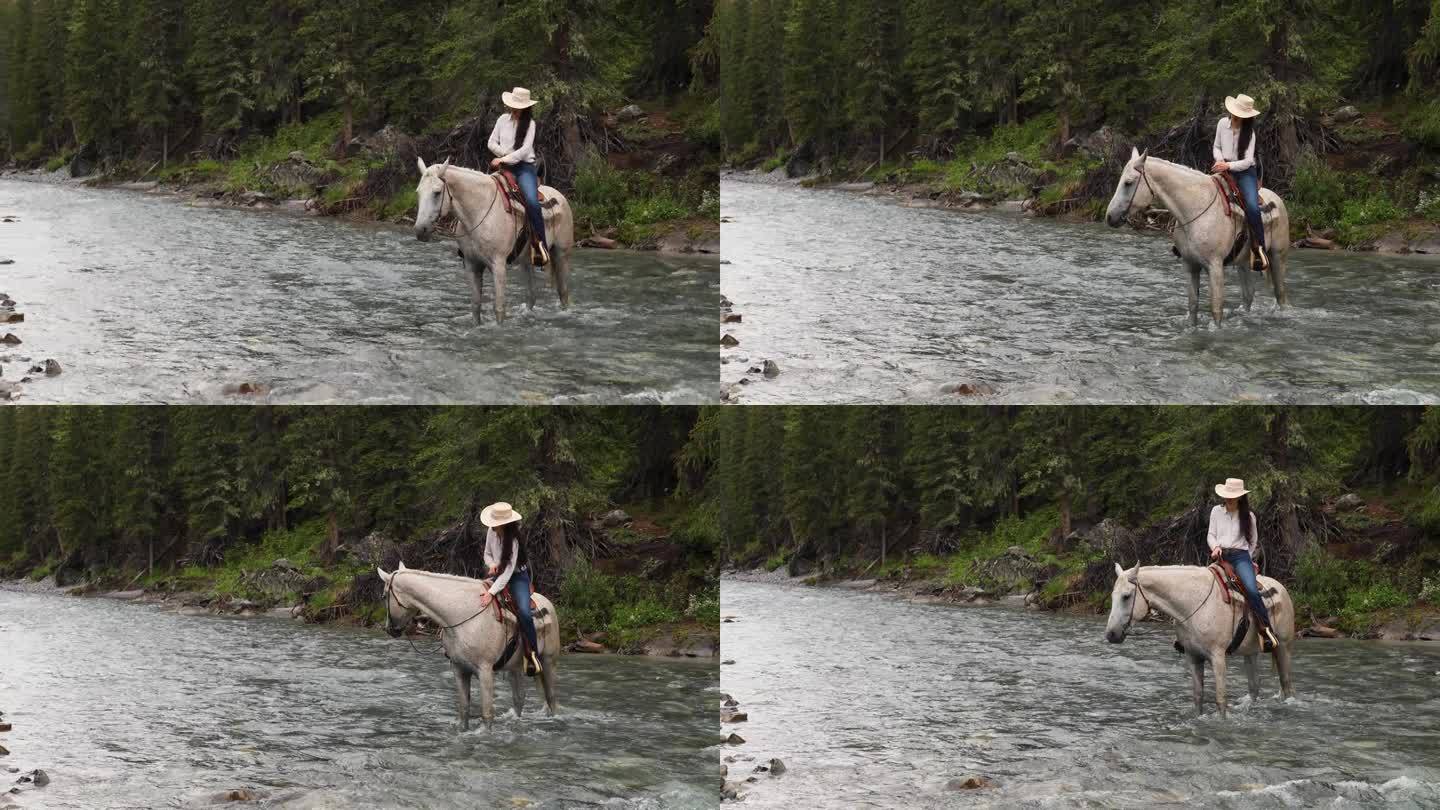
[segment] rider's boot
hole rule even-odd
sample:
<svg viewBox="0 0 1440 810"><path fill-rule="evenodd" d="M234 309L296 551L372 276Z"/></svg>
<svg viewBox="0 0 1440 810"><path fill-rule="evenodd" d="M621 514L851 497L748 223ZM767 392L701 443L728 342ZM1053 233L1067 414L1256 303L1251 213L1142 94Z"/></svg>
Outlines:
<svg viewBox="0 0 1440 810"><path fill-rule="evenodd" d="M1252 271L1262 273L1269 269L1269 262L1267 252L1262 249L1252 249Z"/></svg>
<svg viewBox="0 0 1440 810"><path fill-rule="evenodd" d="M527 650L525 654L523 664L524 674L528 676L533 676L541 673L541 665L537 655L533 650Z"/></svg>
<svg viewBox="0 0 1440 810"><path fill-rule="evenodd" d="M1263 652L1269 653L1274 651L1279 644L1278 640L1270 626L1266 624L1262 624L1258 633Z"/></svg>

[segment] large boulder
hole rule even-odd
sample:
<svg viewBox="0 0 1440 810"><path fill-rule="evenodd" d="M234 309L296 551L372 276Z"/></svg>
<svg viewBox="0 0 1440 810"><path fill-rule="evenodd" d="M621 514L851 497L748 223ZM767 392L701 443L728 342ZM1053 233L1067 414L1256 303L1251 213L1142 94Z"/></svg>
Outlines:
<svg viewBox="0 0 1440 810"><path fill-rule="evenodd" d="M1117 557L1120 553L1134 548L1138 539L1136 532L1111 518L1106 518L1098 524L1083 532L1072 533L1066 540L1066 546L1072 546L1078 544L1095 551L1099 552L1107 558Z"/></svg>
<svg viewBox="0 0 1440 810"><path fill-rule="evenodd" d="M1011 546L1003 554L978 564L978 573L986 580L1001 586L1010 591L1028 592L1034 589L1037 580L1041 578L1043 567L1035 557L1019 546Z"/></svg>

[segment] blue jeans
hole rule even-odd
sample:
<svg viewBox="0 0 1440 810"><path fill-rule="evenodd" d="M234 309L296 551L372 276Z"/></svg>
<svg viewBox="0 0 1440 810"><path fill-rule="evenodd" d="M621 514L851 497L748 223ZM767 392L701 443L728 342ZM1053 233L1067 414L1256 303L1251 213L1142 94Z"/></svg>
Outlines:
<svg viewBox="0 0 1440 810"><path fill-rule="evenodd" d="M538 643L531 604L531 595L530 591L531 579L529 569L517 570L512 573L507 585L515 605L519 625L532 651L536 652L538 657Z"/></svg>
<svg viewBox="0 0 1440 810"><path fill-rule="evenodd" d="M539 185L535 164L522 161L509 167L516 179L526 200L527 212L532 230L537 240L542 244L548 244L545 234L545 225L542 210L540 206L538 189Z"/></svg>
<svg viewBox="0 0 1440 810"><path fill-rule="evenodd" d="M1261 252L1265 250L1265 234L1262 216L1260 211L1259 180L1256 168L1252 167L1242 172L1231 172L1239 188L1244 203L1246 218L1255 241L1256 246Z"/></svg>
<svg viewBox="0 0 1440 810"><path fill-rule="evenodd" d="M1253 562L1248 551L1241 549L1227 549L1222 552L1223 558L1232 566L1246 591L1246 598L1253 611L1265 626L1270 626L1270 618L1267 606L1259 594L1257 578Z"/></svg>

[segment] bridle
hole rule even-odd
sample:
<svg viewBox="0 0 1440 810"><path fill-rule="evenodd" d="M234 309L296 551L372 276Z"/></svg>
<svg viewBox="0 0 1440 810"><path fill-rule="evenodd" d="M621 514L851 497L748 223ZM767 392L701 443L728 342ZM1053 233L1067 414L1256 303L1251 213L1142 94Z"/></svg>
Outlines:
<svg viewBox="0 0 1440 810"><path fill-rule="evenodd" d="M448 203L453 208L459 209L454 204L454 193L449 189L448 182L442 174L437 177L442 186L442 196L440 210L437 214L437 218L443 217ZM492 198L490 205L482 216L468 229L462 232L457 232L456 239L468 236L476 230L490 215L501 192L497 187L496 194Z"/></svg>
<svg viewBox="0 0 1440 810"><path fill-rule="evenodd" d="M1210 581L1210 587L1201 603L1184 618L1179 620L1178 624L1183 624L1193 617L1202 608L1207 604L1214 590L1215 584L1215 577L1207 577ZM1137 563L1134 581L1137 595L1145 599L1147 603L1147 615L1149 611L1148 606L1152 605L1149 597L1145 595L1140 580L1141 567ZM1127 634L1135 619L1135 605L1138 600L1131 600L1130 614L1124 628Z"/></svg>
<svg viewBox="0 0 1440 810"><path fill-rule="evenodd" d="M393 597L397 605L407 611L419 611L405 604L399 597L393 586L394 579L406 571L395 571L386 583L384 595L387 601L387 622L388 620L388 600ZM465 624L486 612L494 605L498 615L500 610L499 599L492 597L489 604L462 620L453 624L436 626L441 631L450 630Z"/></svg>
<svg viewBox="0 0 1440 810"><path fill-rule="evenodd" d="M1199 214L1187 221L1174 226L1182 229L1195 222L1209 211L1220 197L1219 189L1212 188L1212 196L1209 203ZM1144 181L1153 198L1158 198L1143 164L1134 168ZM1127 203L1124 217L1128 219L1134 203L1134 196L1133 192Z"/></svg>

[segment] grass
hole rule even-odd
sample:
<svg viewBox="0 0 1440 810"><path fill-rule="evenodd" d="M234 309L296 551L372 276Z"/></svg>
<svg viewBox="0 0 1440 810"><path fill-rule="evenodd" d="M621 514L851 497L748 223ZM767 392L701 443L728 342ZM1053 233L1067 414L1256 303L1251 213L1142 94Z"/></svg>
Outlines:
<svg viewBox="0 0 1440 810"><path fill-rule="evenodd" d="M684 596L686 590L632 576L618 577L604 574L585 561L571 567L562 581L557 601L562 620L562 636L568 638L603 631L607 647L624 652L636 652L656 626L678 622L688 618L713 622L717 627L719 619L719 589L694 596Z"/></svg>

